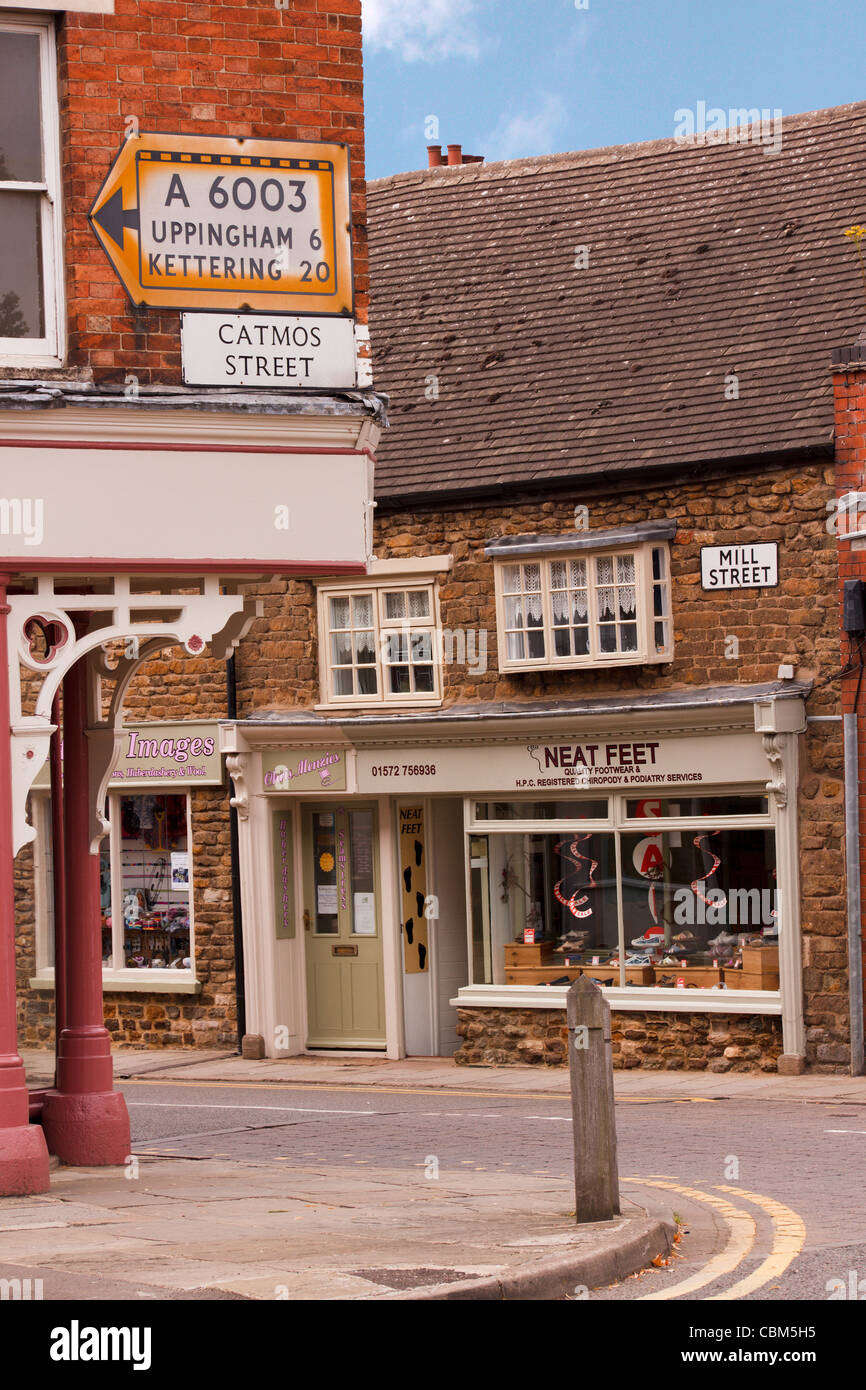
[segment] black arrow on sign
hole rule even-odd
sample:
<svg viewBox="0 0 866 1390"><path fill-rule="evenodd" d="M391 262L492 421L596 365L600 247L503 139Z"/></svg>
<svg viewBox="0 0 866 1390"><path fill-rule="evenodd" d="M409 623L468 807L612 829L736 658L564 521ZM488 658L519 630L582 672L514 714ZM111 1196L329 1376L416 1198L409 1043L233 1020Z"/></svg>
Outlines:
<svg viewBox="0 0 866 1390"><path fill-rule="evenodd" d="M123 210L122 188L119 188L102 206L92 219L118 247L122 252L124 248L124 227L138 229L140 225L139 212L137 208L126 211Z"/></svg>

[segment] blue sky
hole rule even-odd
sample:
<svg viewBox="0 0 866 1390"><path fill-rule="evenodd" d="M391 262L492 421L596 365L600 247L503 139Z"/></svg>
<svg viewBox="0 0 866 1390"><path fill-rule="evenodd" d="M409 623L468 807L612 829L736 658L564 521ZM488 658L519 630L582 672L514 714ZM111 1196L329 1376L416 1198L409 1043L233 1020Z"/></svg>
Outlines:
<svg viewBox="0 0 866 1390"><path fill-rule="evenodd" d="M707 107L781 109L784 116L866 98L866 4L859 0L630 0L385 0L364 0L368 178L426 166L427 143L461 143L465 151L500 159L672 137L675 111L706 102ZM438 120L438 139L428 140L424 125L431 116Z"/></svg>

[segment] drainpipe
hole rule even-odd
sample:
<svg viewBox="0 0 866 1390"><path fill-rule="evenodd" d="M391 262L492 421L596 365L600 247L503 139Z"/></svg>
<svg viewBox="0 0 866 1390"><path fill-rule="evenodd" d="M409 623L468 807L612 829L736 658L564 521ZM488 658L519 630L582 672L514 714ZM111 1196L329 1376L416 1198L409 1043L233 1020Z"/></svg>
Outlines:
<svg viewBox="0 0 866 1390"><path fill-rule="evenodd" d="M851 1075L864 1074L864 1050L861 891L860 860L858 732L858 718L856 712L843 714L847 905Z"/></svg>
<svg viewBox="0 0 866 1390"><path fill-rule="evenodd" d="M238 813L236 807L230 806L230 840L233 940L236 985L237 1041L238 1053L242 1051L243 1038L246 1032L245 977L239 861ZM230 720L237 719L237 697L235 657L233 653L226 662L227 715ZM232 796L234 796L234 786L232 782Z"/></svg>

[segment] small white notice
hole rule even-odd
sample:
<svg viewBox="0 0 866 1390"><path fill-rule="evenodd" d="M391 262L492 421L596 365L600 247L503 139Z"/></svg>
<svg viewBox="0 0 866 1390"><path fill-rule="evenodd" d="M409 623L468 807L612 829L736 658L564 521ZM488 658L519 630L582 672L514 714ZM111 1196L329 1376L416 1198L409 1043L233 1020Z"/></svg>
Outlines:
<svg viewBox="0 0 866 1390"><path fill-rule="evenodd" d="M778 585L778 543L763 543L743 546L701 547L701 581L703 590L771 587Z"/></svg>
<svg viewBox="0 0 866 1390"><path fill-rule="evenodd" d="M376 935L375 907L375 895L371 892L354 892L354 919L353 930L355 935Z"/></svg>
<svg viewBox="0 0 866 1390"><path fill-rule="evenodd" d="M317 889L317 911L320 916L335 915L338 911L337 885L319 885Z"/></svg>
<svg viewBox="0 0 866 1390"><path fill-rule="evenodd" d="M181 314L183 379L185 384L249 387L260 389L354 389L357 382L354 321L345 317L314 317L278 315L202 313Z"/></svg>

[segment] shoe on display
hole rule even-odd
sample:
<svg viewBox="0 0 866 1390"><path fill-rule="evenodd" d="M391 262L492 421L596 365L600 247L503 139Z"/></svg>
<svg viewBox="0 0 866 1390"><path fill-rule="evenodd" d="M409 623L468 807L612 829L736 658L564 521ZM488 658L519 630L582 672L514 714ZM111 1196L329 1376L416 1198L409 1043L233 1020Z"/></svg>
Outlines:
<svg viewBox="0 0 866 1390"><path fill-rule="evenodd" d="M663 941L664 936L664 932L663 928L654 928L648 930L641 936L631 941L631 946L638 948L646 948L650 946L658 945L660 940Z"/></svg>
<svg viewBox="0 0 866 1390"><path fill-rule="evenodd" d="M647 966L653 964L653 958L647 954L626 954L626 966Z"/></svg>
<svg viewBox="0 0 866 1390"><path fill-rule="evenodd" d="M737 936L732 934L727 933L723 930L717 937L707 942L714 955L718 954L731 948L737 946Z"/></svg>

